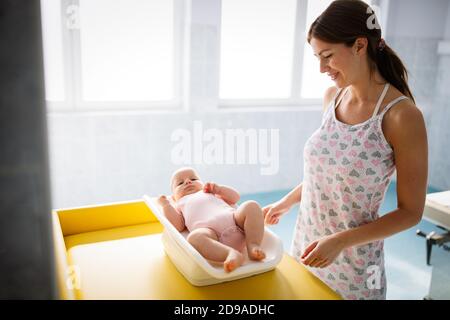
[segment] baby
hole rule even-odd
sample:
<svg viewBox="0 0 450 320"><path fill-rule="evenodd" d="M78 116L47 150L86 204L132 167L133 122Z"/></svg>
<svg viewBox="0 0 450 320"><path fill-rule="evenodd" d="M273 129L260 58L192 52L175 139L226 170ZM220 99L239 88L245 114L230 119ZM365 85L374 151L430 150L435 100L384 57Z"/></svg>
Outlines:
<svg viewBox="0 0 450 320"><path fill-rule="evenodd" d="M244 259L242 252L246 245L249 258L253 260L261 260L265 258L265 254L260 246L264 233L264 220L261 207L254 201L246 201L236 208L236 204L240 198L239 192L230 187L210 182L203 184L195 170L186 166L174 172L171 179L172 196L168 198L163 195L158 198L158 203L161 207L166 217L175 227L180 232L187 228L190 233L187 238L188 242L204 257L209 260L222 263L226 272L231 272L242 264Z"/></svg>

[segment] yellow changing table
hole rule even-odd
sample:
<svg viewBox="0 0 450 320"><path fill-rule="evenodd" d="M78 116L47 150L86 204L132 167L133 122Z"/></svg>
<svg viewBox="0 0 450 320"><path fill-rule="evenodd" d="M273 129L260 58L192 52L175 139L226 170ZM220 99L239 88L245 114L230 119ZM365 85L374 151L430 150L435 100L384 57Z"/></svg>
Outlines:
<svg viewBox="0 0 450 320"><path fill-rule="evenodd" d="M161 242L162 226L142 199L134 201L58 210L52 212L56 267L60 299L225 299L341 299L338 295L286 253L279 265L273 270L265 273L234 281L202 287L193 286L180 274L165 253Z"/></svg>

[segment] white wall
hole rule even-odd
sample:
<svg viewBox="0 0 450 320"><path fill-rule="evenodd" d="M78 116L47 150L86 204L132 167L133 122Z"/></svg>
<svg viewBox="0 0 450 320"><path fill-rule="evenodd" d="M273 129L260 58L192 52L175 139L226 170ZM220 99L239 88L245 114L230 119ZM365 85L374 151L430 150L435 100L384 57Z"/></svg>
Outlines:
<svg viewBox="0 0 450 320"><path fill-rule="evenodd" d="M444 34L444 39L450 40L450 1L446 1L448 2L447 7L446 20L446 24Z"/></svg>
<svg viewBox="0 0 450 320"><path fill-rule="evenodd" d="M438 189L442 190L446 190L450 189L450 163L448 160L450 157L450 149L448 148L450 139L450 131L449 127L450 117L450 94L449 90L450 84L450 56L448 52L439 56L436 77L436 85L432 93L433 96L432 111L428 119L429 163L430 172L429 179L430 183ZM450 1L448 1L447 9L443 10L446 14L446 23L442 38L447 41L450 41Z"/></svg>
<svg viewBox="0 0 450 320"><path fill-rule="evenodd" d="M389 7L387 36L392 37L413 37L417 39L420 38L440 38L443 36L448 8L449 0L389 0Z"/></svg>
<svg viewBox="0 0 450 320"><path fill-rule="evenodd" d="M224 133L227 128L258 129L280 129L280 154L279 173L267 176L261 175L261 165L195 165L204 179L234 186L243 193L249 193L289 188L300 182L302 174L302 149L307 137L320 125L320 111L293 111L291 112L253 112L193 114L113 114L50 115L49 120L53 207L63 207L135 199L147 194L155 195L169 192L169 177L178 166L171 163L171 149L174 144L171 140L171 134L177 129L184 128L192 131L194 121L201 120L204 129L215 128Z"/></svg>

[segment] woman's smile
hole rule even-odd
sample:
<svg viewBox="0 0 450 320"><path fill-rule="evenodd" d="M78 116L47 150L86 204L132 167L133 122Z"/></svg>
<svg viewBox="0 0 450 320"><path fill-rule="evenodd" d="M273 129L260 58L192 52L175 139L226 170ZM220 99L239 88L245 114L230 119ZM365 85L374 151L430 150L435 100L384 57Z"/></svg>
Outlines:
<svg viewBox="0 0 450 320"><path fill-rule="evenodd" d="M333 81L337 79L336 78L340 75L339 74L338 72L334 73L327 73L328 77L329 75L332 81L333 79Z"/></svg>

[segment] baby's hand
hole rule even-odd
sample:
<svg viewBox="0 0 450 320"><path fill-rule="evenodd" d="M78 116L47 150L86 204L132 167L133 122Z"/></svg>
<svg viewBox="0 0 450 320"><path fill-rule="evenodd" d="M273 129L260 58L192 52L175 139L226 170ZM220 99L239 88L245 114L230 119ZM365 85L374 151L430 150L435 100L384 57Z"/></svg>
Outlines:
<svg viewBox="0 0 450 320"><path fill-rule="evenodd" d="M204 185L203 192L207 193L216 194L218 192L219 188L217 184L210 182L208 182Z"/></svg>
<svg viewBox="0 0 450 320"><path fill-rule="evenodd" d="M162 207L164 207L170 204L170 203L166 196L164 195L160 195L162 196L159 196L157 200L158 204Z"/></svg>

